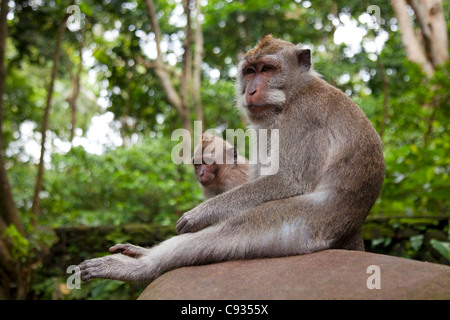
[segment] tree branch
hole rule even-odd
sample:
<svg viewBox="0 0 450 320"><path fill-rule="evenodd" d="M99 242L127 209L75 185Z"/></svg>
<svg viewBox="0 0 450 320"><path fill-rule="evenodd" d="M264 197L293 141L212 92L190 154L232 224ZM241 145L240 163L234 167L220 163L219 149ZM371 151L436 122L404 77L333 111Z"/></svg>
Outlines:
<svg viewBox="0 0 450 320"><path fill-rule="evenodd" d="M76 114L77 108L76 104L80 91L80 79L83 65L82 52L84 43L84 39L80 41L79 47L80 59L78 67L75 75L72 75L72 91L66 99L69 104L71 111L71 128L69 141L72 142L74 138L75 134L76 118Z"/></svg>
<svg viewBox="0 0 450 320"><path fill-rule="evenodd" d="M147 14L149 18L152 29L155 35L156 47L157 53L157 57L154 63L154 68L155 72L161 83L163 89L170 104L171 104L176 108L179 113L182 111L182 104L181 99L172 84L170 80L169 74L166 69L162 58L162 54L160 46L161 38L161 32L159 24L156 15L154 4L152 0L145 0L147 10Z"/></svg>
<svg viewBox="0 0 450 320"><path fill-rule="evenodd" d="M383 138L388 117L388 103L389 85L388 81L383 64L381 62L380 56L378 56L377 59L377 64L380 75L382 81L383 95L383 116L382 123L380 131L380 135L382 139Z"/></svg>
<svg viewBox="0 0 450 320"><path fill-rule="evenodd" d="M180 88L180 94L182 101L183 108L187 108L189 103L188 98L189 100L190 79L192 79L192 62L191 39L191 11L189 5L190 0L182 0L186 21L186 25L184 29L185 37L183 41L183 51L184 49L182 60L182 74Z"/></svg>
<svg viewBox="0 0 450 320"><path fill-rule="evenodd" d="M162 54L160 46L161 38L161 30L156 15L154 4L152 0L145 0L147 11L151 26L155 34L155 38L157 50L157 57L154 63L154 69L156 74L159 79L168 100L176 109L180 117L183 128L191 132L192 130L188 105L188 91L191 75L190 66L191 62L190 53L190 12L188 0L183 0L183 4L187 17L187 25L185 30L186 38L183 44L185 51L183 57L183 72L181 82L180 94L179 95L173 86L168 72L165 66L162 58Z"/></svg>
<svg viewBox="0 0 450 320"><path fill-rule="evenodd" d="M52 71L47 93L46 106L45 106L41 132L41 150L35 189L34 193L33 202L31 210L34 216L33 223L36 223L36 219L38 215L39 211L39 203L40 201L39 194L42 189L43 182L44 166L44 160L46 137L46 132L48 127L49 117L52 101L53 96L54 84L56 80L60 57L62 39L66 26L66 22L70 14L66 13L61 20L58 28L55 49L53 55L53 64Z"/></svg>

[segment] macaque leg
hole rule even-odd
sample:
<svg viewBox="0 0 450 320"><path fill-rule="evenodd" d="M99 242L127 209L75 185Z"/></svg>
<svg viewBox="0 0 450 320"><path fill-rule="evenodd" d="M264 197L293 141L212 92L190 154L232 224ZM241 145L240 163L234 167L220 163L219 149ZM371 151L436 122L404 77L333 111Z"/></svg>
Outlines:
<svg viewBox="0 0 450 320"><path fill-rule="evenodd" d="M90 279L97 278L109 279L125 281L143 281L147 279L146 272L149 268L139 259L137 259L120 254L116 254L103 257L87 260L83 262L79 265L81 276L81 280L86 281Z"/></svg>
<svg viewBox="0 0 450 320"><path fill-rule="evenodd" d="M83 262L80 266L82 280L87 280L93 278L105 278L126 281L151 281L163 273L179 267L240 259L284 256L307 253L325 249L333 245L335 239L329 238L330 232L320 232L335 224L331 214L319 214L315 217L305 216L301 213L307 212L328 210L327 205L317 204L317 197L298 196L293 198L279 200L265 203L242 214L233 217L216 225L206 228L194 233L187 233L173 237L150 249L146 249L126 244L120 244L111 248L111 252L132 252L131 256L116 254ZM317 217L320 221L313 221Z"/></svg>
<svg viewBox="0 0 450 320"><path fill-rule="evenodd" d="M187 233L173 238L157 246L152 254L157 252L162 269L166 268L171 269L188 265L211 263L228 260L287 256L313 252L331 248L342 248L354 250L364 250L360 230L360 221L354 217L359 217L366 208L362 208L361 211L350 211L345 215L340 217L340 223L336 223L336 213L346 209L346 201L341 197L344 191L322 190L308 194L264 203L241 214L236 215L216 225L206 228L194 233Z"/></svg>

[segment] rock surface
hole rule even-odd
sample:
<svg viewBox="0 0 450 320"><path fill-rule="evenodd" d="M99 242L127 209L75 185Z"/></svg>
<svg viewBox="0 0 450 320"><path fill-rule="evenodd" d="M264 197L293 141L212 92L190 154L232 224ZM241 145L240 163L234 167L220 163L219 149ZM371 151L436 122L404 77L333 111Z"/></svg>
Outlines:
<svg viewBox="0 0 450 320"><path fill-rule="evenodd" d="M202 299L317 299L450 299L450 267L448 266L371 253L342 250L328 250L320 252L297 256L266 259L240 260L200 266L185 267L167 272L148 285L138 299L142 300L155 299L187 299L191 300ZM379 267L381 289L369 289L367 285L368 277L374 278L376 273L366 273L371 264Z"/></svg>

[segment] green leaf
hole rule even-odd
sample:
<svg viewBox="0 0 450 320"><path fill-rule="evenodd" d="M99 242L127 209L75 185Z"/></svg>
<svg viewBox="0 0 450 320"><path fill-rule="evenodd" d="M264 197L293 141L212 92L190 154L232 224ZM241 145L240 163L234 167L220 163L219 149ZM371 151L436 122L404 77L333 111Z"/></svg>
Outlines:
<svg viewBox="0 0 450 320"><path fill-rule="evenodd" d="M93 13L91 8L87 3L83 2L79 4L80 10L88 16L90 17L92 14Z"/></svg>
<svg viewBox="0 0 450 320"><path fill-rule="evenodd" d="M411 236L410 239L411 246L413 249L413 250L417 252L419 250L423 243L424 235L422 234L418 234L420 235Z"/></svg>
<svg viewBox="0 0 450 320"><path fill-rule="evenodd" d="M435 239L431 239L430 242L431 246L435 249L448 260L450 261L450 242L439 241Z"/></svg>

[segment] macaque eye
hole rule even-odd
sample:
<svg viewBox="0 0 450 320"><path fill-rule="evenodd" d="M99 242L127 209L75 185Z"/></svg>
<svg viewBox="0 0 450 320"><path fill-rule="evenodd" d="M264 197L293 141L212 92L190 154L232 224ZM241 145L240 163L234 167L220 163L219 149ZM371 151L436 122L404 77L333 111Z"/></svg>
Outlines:
<svg viewBox="0 0 450 320"><path fill-rule="evenodd" d="M261 70L261 72L265 72L269 71L273 69L273 67L269 65L264 65Z"/></svg>
<svg viewBox="0 0 450 320"><path fill-rule="evenodd" d="M244 69L244 75L253 74L255 73L255 69L252 67L248 67Z"/></svg>

